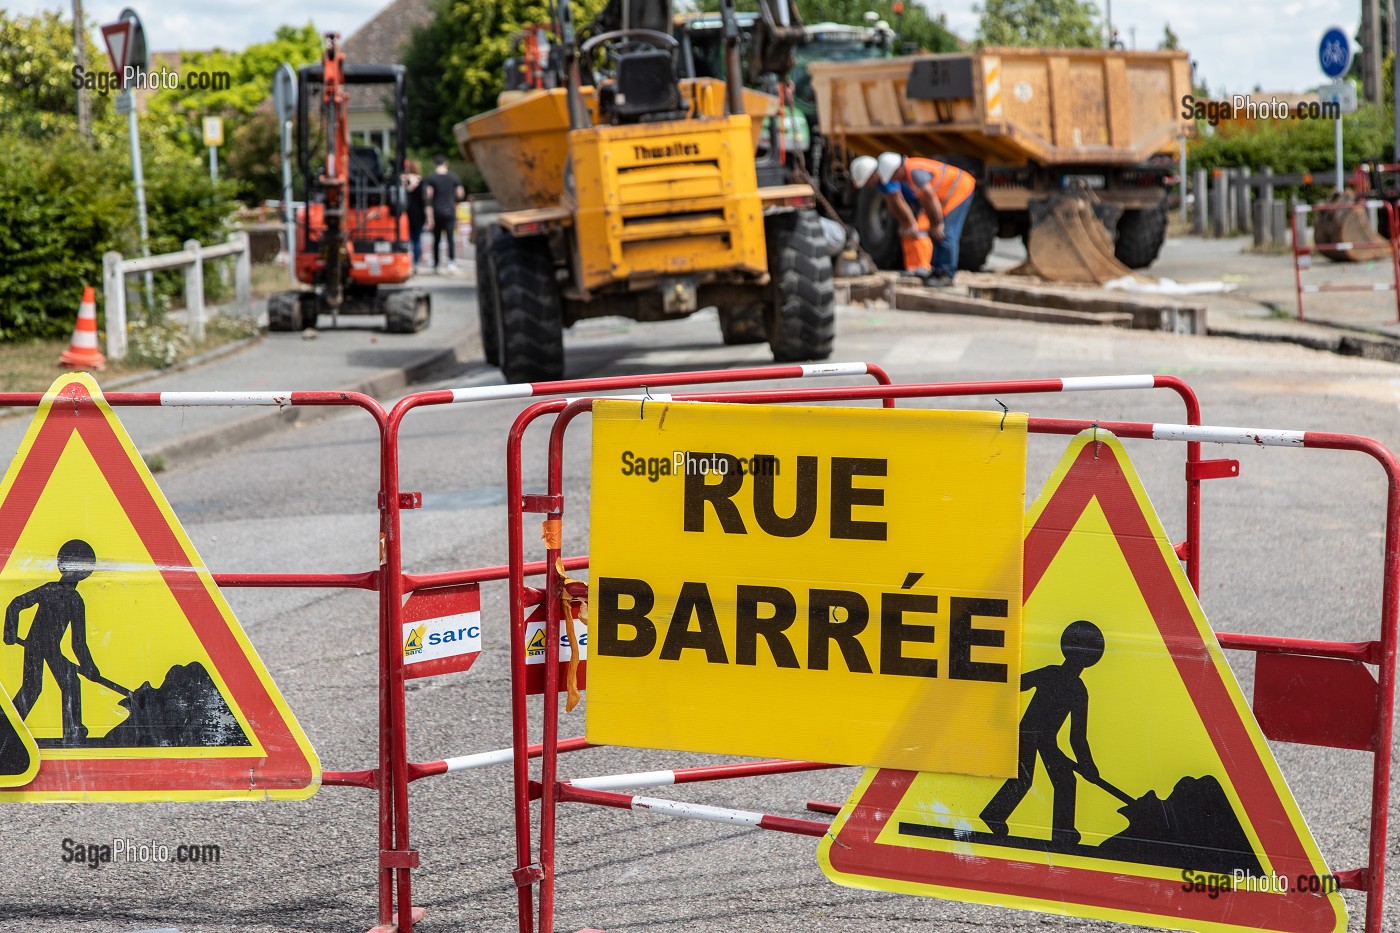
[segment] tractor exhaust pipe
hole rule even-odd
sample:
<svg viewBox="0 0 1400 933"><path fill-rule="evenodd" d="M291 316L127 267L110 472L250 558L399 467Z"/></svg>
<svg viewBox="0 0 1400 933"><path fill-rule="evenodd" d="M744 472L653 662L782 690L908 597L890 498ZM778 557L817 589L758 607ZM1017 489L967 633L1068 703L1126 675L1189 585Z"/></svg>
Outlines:
<svg viewBox="0 0 1400 933"><path fill-rule="evenodd" d="M719 5L725 49L726 71L726 97L727 109L731 115L744 113L743 92L743 76L740 55L741 34L736 20L733 0L720 0Z"/></svg>

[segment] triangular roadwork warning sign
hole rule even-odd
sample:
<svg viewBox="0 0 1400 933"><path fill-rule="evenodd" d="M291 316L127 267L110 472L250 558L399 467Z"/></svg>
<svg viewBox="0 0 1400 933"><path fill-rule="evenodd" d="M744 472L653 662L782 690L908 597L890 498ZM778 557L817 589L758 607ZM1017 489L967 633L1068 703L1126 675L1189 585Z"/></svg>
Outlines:
<svg viewBox="0 0 1400 933"><path fill-rule="evenodd" d="M1346 913L1337 889L1118 439L1101 430L1077 436L1027 515L1020 769L1018 778L1001 779L868 768L819 848L819 860L828 878L845 885L1179 929L1206 931L1260 930L1325 933L1346 929Z"/></svg>
<svg viewBox="0 0 1400 933"><path fill-rule="evenodd" d="M137 451L90 376L62 376L48 391L0 485L0 605L4 610L0 657L0 693L7 694L39 750L39 772L23 786L0 790L0 801L181 800L309 797L320 783L319 763L306 738Z"/></svg>

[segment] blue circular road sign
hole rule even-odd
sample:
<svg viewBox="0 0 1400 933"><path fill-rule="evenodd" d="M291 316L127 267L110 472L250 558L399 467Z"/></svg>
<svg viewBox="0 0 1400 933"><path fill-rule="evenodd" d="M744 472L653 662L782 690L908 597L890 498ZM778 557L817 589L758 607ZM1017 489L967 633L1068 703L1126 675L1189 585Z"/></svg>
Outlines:
<svg viewBox="0 0 1400 933"><path fill-rule="evenodd" d="M1350 39L1340 27L1332 27L1323 34L1319 48L1319 60L1322 71L1329 78L1337 79L1344 75L1350 67L1352 55L1352 48Z"/></svg>

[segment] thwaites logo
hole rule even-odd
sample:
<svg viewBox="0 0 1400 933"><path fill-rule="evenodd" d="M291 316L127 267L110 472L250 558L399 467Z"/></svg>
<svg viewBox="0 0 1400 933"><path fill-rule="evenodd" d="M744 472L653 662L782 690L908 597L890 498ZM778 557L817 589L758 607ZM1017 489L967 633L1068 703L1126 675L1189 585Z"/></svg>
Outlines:
<svg viewBox="0 0 1400 933"><path fill-rule="evenodd" d="M663 145L649 145L633 144L634 158L641 160L650 160L694 156L699 155L701 150L697 143L677 141Z"/></svg>

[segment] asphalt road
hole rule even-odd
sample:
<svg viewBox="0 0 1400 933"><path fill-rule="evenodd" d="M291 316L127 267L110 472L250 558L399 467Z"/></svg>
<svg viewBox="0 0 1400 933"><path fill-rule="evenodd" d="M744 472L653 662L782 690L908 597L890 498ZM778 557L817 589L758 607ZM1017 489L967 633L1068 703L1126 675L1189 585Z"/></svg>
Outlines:
<svg viewBox="0 0 1400 933"><path fill-rule="evenodd" d="M303 803L6 806L0 810L0 931L128 931L170 927L188 933L355 931L374 925L376 809L368 791L328 787ZM831 932L1012 928L1109 929L1111 925L842 888L821 876L810 838L577 806L562 811L558 929ZM1201 394L1207 423L1365 433L1400 446L1400 368L1281 345L843 308L835 359L880 362L901 382L1156 372L1183 375ZM1384 488L1380 469L1356 454L1207 446L1205 456L1238 458L1242 476L1205 484L1203 605L1217 629L1357 640L1375 637L1379 617ZM376 448L368 417L350 413L295 428L161 475L160 483L208 565L216 571L292 570L361 571L376 565ZM374 761L375 602L371 594L328 591L234 590L228 597L328 769L368 768ZM424 491L424 509L404 514L405 565L416 572L504 563L504 452L506 430L521 403L489 403L414 413L405 424L403 488ZM429 908L424 930L509 930L514 920L509 770L500 768L419 781L412 794L413 839L422 856L414 898ZM509 745L508 664L502 584L484 589L485 651L470 673L413 682L408 697L411 756L427 760ZM571 375L707 368L764 362L763 348L723 348L712 315L664 326L593 321L569 336ZM1364 860L1369 755L1276 744L1274 751L1332 868L1353 868ZM800 816L807 799L843 800L858 776L851 770L664 789L656 795ZM1013 407L1041 415L1176 422L1182 406L1171 393L1150 391L1006 399ZM63 862L64 842L106 843L116 838L163 844L217 844L222 858L215 865L80 865ZM1184 531L1180 446L1131 441L1126 443L1174 541ZM678 766L712 758L601 748L565 758L565 774L602 774ZM573 430L568 457L566 551L587 547L587 421ZM1035 437L1029 446L1028 493L1033 497L1065 446L1064 439ZM527 488L542 484L543 430L527 446ZM493 379L494 371L476 366L446 384L474 384ZM1392 882L1386 926L1400 924L1400 883ZM1253 674L1250 658L1231 655L1248 697ZM563 735L582 733L578 712L563 725ZM1347 894L1355 930L1362 901ZM714 715L744 715L717 702Z"/></svg>

